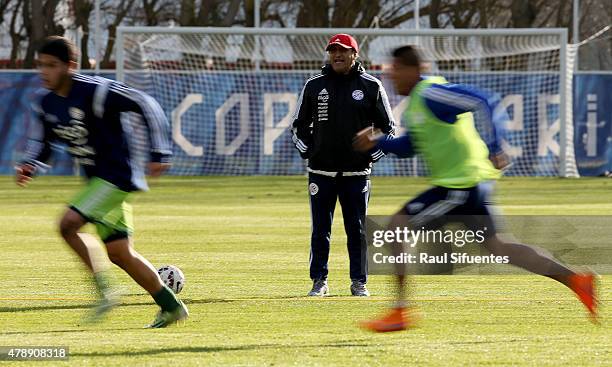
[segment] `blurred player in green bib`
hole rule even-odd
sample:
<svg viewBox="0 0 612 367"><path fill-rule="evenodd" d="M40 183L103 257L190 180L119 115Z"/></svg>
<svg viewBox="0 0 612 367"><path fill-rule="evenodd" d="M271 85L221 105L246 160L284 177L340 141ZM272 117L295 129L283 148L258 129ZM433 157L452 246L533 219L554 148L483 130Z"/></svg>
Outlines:
<svg viewBox="0 0 612 367"><path fill-rule="evenodd" d="M411 46L397 48L393 53L393 63L390 75L398 94L410 96L410 101L402 117L402 124L407 130L406 135L393 139L379 138L380 134L364 128L354 139L355 150L366 152L377 149L403 157L410 157L417 153L421 155L430 173L432 187L404 205L392 218L390 228L402 227L434 229L439 228L450 222L459 221L471 229L487 228L483 245L492 255L508 257L510 263L531 272L555 279L573 290L589 311L590 315L594 321L597 315L597 301L595 291L595 275L588 273L580 275L555 259L544 250L524 244L507 242L498 236L494 217L495 209L491 197L494 180L500 177L500 170L508 166L509 161L501 146L503 135L503 123L507 117L505 111L499 107L499 99L489 93L469 86L449 83L442 77L421 77L422 65L417 51ZM409 313L405 299L404 270L400 265L397 278L398 300L389 312L381 318L363 323L364 328L379 332L403 330L411 326L415 318ZM483 129L480 135L475 126L476 119L483 122Z"/></svg>
<svg viewBox="0 0 612 367"><path fill-rule="evenodd" d="M37 116L37 123L28 143L25 159L16 168L17 183L23 187L40 171L46 171L51 154L51 144L55 142L65 143L68 151L84 170L87 180L85 188L72 199L59 224L59 231L66 242L77 253L93 275L100 297L90 319L96 321L118 304L118 296L110 287L106 272L95 258L99 244L94 237L78 231L87 223L94 224L112 262L120 267L151 295L161 309L154 321L148 327L154 328L165 327L188 316L187 308L161 280L155 268L133 248L131 239L133 232L132 206L127 202L132 191L148 190L145 178L145 162L149 173L153 177L159 176L170 167L171 145L168 120L158 103L146 94L109 79L85 76L75 72L78 52L72 42L62 37L53 36L46 39L38 51L37 62L44 89L33 107ZM140 115L145 125L136 124L129 113ZM144 151L141 136L149 141L149 151Z"/></svg>

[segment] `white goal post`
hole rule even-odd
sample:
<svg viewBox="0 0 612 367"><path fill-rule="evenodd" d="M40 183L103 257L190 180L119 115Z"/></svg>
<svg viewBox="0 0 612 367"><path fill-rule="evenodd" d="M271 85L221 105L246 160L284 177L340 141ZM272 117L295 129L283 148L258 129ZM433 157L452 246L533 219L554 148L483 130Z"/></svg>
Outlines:
<svg viewBox="0 0 612 367"><path fill-rule="evenodd" d="M116 45L117 79L149 93L160 102L172 123L176 154L172 173L181 175L298 174L304 173L304 165L291 142L289 129L298 96L305 81L318 72L325 61L325 47L330 35L349 32L360 44L360 59L369 73L381 79L387 90L395 115L399 116L406 100L396 95L383 70L392 49L407 44L417 44L432 68L431 73L444 76L451 82L470 84L499 93L509 113L507 148L515 163L507 175L577 177L572 116L572 55L568 55L566 29L363 29L155 27L118 27ZM380 175L426 175L421 161L387 157L376 163L373 173Z"/></svg>

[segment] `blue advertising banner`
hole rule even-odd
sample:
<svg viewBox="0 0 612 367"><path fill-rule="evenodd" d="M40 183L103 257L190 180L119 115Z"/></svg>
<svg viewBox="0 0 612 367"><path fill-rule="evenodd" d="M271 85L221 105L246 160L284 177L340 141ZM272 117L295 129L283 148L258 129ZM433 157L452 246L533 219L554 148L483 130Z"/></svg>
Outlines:
<svg viewBox="0 0 612 367"><path fill-rule="evenodd" d="M575 152L581 175L590 176L597 176L612 172L612 74L579 74L574 85L574 104Z"/></svg>
<svg viewBox="0 0 612 367"><path fill-rule="evenodd" d="M40 82L36 73L2 72L0 76L0 175L13 174L15 163L19 161L26 147L27 137L34 120L31 105L35 97L35 93L40 87ZM68 154L60 146L56 146L51 169L48 173L55 175L68 175L74 173L73 163Z"/></svg>
<svg viewBox="0 0 612 367"><path fill-rule="evenodd" d="M308 74L301 72L265 73L233 73L159 74L154 77L155 84L163 87L150 91L163 107L173 125L175 161L171 174L197 175L216 174L304 174L305 167L290 139L290 125L299 94ZM509 114L506 148L513 157L514 165L508 175L555 175L559 151L559 97L550 93L558 87L558 76L554 74L466 74L446 75L450 81L477 85L500 93ZM574 138L576 159L581 175L599 175L612 170L612 96L609 92L612 79L612 75L600 74L577 74L574 80ZM27 133L33 120L30 105L38 86L38 78L35 73L0 73L0 174L12 174L14 165L25 147ZM421 163L387 157L375 164L374 175L404 175L414 172L425 173ZM69 156L58 146L51 174L63 175L74 174L75 170ZM383 78L395 116L399 116L404 100L393 93L389 83Z"/></svg>

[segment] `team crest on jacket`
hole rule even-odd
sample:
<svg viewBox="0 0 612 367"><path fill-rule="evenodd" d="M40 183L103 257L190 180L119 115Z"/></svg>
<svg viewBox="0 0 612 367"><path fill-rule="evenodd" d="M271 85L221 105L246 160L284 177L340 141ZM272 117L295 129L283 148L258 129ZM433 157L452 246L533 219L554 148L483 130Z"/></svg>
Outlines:
<svg viewBox="0 0 612 367"><path fill-rule="evenodd" d="M315 183L310 183L309 186L309 191L312 196L316 195L318 193L319 189L318 185Z"/></svg>
<svg viewBox="0 0 612 367"><path fill-rule="evenodd" d="M352 95L353 99L358 100L358 101L363 99L364 95L363 91L358 89L352 92Z"/></svg>
<svg viewBox="0 0 612 367"><path fill-rule="evenodd" d="M84 112L80 109L75 107L70 107L69 110L69 114L71 118L78 120L83 120L83 119L85 116Z"/></svg>

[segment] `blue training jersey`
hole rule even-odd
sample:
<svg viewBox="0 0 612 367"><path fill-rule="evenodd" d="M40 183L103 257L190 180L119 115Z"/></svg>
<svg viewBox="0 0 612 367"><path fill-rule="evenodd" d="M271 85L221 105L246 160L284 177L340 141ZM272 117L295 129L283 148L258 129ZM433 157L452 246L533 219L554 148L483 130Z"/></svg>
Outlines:
<svg viewBox="0 0 612 367"><path fill-rule="evenodd" d="M114 184L124 191L144 190L148 189L145 179L145 163L149 161L156 162L168 162L172 152L169 124L161 107L151 96L115 81L100 77L92 77L74 73L72 78L73 84L67 98L46 90L41 93L42 97L33 106L37 119L37 123L30 135L25 155L24 163L29 163L44 171L47 167L52 152L51 144L55 142L65 143L67 150L83 168L87 177L98 177Z"/></svg>

